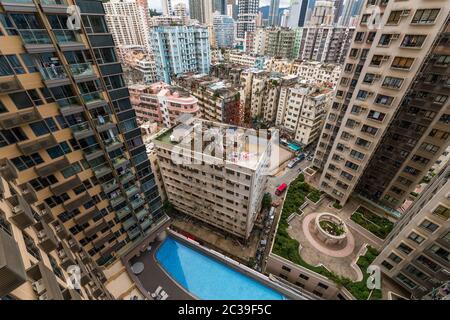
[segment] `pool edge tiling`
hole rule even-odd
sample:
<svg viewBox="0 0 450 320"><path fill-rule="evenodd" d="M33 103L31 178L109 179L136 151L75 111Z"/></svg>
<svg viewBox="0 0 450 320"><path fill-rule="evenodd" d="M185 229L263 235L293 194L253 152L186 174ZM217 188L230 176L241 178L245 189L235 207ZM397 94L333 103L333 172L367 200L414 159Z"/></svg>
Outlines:
<svg viewBox="0 0 450 320"><path fill-rule="evenodd" d="M284 295L273 289L233 268L211 256L197 250L189 245L169 236L164 241L157 250L155 258L160 265L170 276L175 281L193 296L203 300L283 300L287 299Z"/></svg>

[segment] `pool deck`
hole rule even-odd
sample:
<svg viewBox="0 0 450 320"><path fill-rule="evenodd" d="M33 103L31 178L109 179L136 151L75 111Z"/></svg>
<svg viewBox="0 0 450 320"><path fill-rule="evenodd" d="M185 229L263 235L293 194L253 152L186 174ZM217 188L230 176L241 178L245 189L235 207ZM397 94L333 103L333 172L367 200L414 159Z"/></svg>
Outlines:
<svg viewBox="0 0 450 320"><path fill-rule="evenodd" d="M144 270L140 275L135 276L139 281L142 287L148 292L153 293L160 285L169 296L167 300L194 300L194 298L190 295L164 271L157 261L156 262L155 254L162 242L156 241L152 243L152 249L143 253L138 257L131 258L129 262L132 265L137 262L142 262L144 265Z"/></svg>

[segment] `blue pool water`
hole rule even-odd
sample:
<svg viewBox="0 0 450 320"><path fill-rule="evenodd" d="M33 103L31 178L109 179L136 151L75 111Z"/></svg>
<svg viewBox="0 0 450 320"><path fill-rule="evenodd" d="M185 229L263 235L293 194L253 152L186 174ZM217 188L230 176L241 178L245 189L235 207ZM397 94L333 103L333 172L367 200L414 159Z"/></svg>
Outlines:
<svg viewBox="0 0 450 320"><path fill-rule="evenodd" d="M205 300L281 300L286 298L282 294L241 273L209 256L205 255L190 247L170 237L169 236L158 249L156 255L156 259L171 276L188 291L198 298Z"/></svg>

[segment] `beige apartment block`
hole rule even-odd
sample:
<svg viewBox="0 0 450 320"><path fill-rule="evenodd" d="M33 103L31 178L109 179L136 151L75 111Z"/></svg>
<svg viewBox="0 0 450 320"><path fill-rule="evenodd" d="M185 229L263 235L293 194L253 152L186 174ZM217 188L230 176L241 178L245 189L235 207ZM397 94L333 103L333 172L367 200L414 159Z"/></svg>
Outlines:
<svg viewBox="0 0 450 320"><path fill-rule="evenodd" d="M68 300L109 299L113 298L104 285L106 278L103 272L84 249L76 242L67 230L55 220L49 207L44 204L40 207L33 205L36 194L27 189L25 192L12 183L18 177L18 173L10 162L3 162L0 166L0 256L0 300L18 299L23 300ZM75 266L79 268L79 281L70 280L71 272L70 266Z"/></svg>
<svg viewBox="0 0 450 320"><path fill-rule="evenodd" d="M263 172L269 162L270 145L263 136L260 140L261 144L258 149L256 143L257 136L255 131L194 118L190 122L173 127L156 137L154 141L158 158L158 162L168 199L177 210L198 219L237 237L245 240L249 237L260 209L267 177ZM177 157L181 153L184 157L183 162ZM219 146L212 143L215 138Z"/></svg>
<svg viewBox="0 0 450 320"><path fill-rule="evenodd" d="M449 99L449 70L450 65L449 46L449 1L443 1L375 1L370 0L365 4L356 29L353 42L337 87L336 95L326 119L313 164L323 171L320 180L320 188L339 202L345 203L353 192L385 209L398 218L401 214L394 209L401 206L404 200L448 145L450 132L448 124L450 120ZM374 5L381 5L382 13L379 28L372 28L369 19Z"/></svg>
<svg viewBox="0 0 450 320"><path fill-rule="evenodd" d="M393 231L385 241L384 249L373 263L379 265L383 274L391 278L411 293L411 298L420 298L436 289L435 294L439 295L438 287L450 281L450 171L450 162L435 176L413 205L397 223Z"/></svg>
<svg viewBox="0 0 450 320"><path fill-rule="evenodd" d="M324 88L316 85L302 84L290 84L292 85L282 86L277 111L275 124L282 128L283 132L288 133L292 139L298 142L302 145L307 146L316 141L319 137L323 124L324 117L331 104L333 91L328 88Z"/></svg>

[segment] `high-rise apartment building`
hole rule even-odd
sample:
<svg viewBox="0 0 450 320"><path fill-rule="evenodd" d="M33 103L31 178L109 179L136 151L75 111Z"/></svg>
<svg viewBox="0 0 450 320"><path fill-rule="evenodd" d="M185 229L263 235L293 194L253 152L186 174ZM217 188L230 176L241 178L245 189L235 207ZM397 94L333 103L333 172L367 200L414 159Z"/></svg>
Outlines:
<svg viewBox="0 0 450 320"><path fill-rule="evenodd" d="M4 195L12 210L6 214L6 220L16 226L12 229L15 238L20 244L23 255L27 251L36 258L25 262L28 278L38 282L42 278L47 290L57 291L53 273L47 269L55 255L47 255L56 249L61 250L55 265L61 264L65 259L72 261L76 258L91 262L92 267L108 265L140 239L153 232L155 226L163 219L162 205L129 98L129 93L122 76L122 69L115 52L115 44L105 22L105 12L101 1L70 0L57 4L45 1L28 3L26 8L11 1L1 3L0 24L1 62L0 89L0 159L3 178L7 180L13 195ZM68 4L80 7L81 18L79 27L68 20ZM13 261L21 256L7 256ZM41 249L39 253L34 243ZM95 289L96 282L90 286ZM7 246L12 249L11 242Z"/></svg>
<svg viewBox="0 0 450 320"><path fill-rule="evenodd" d="M192 118L193 122L178 125L159 135L154 141L157 150L158 160L168 199L178 210L244 240L249 237L260 209L267 176L262 172L269 162L270 145L261 136L259 147L256 132L233 126ZM182 162L172 160L180 156L186 157ZM216 143L211 144L211 137L216 137Z"/></svg>
<svg viewBox="0 0 450 320"><path fill-rule="evenodd" d="M272 0L270 1L269 14L269 25L272 26L278 26L279 24L278 18L279 8L279 0Z"/></svg>
<svg viewBox="0 0 450 320"><path fill-rule="evenodd" d="M291 0L290 3L290 9L288 23L288 27L293 28L302 27L305 25L306 21L306 14L308 6L308 0Z"/></svg>
<svg viewBox="0 0 450 320"><path fill-rule="evenodd" d="M329 112L315 156L314 165L324 170L320 182L322 189L341 203L345 203L354 190L360 195L391 210L401 206L404 200L448 145L450 132L448 124L450 120L448 80L450 61L448 54L449 42L449 7L447 2L418 1L380 3L383 12L379 28L374 29L368 24L373 1L369 1L363 11L337 89L336 96ZM397 217L401 214L393 212Z"/></svg>
<svg viewBox="0 0 450 320"><path fill-rule="evenodd" d="M177 85L189 91L191 95L197 98L202 117L207 120L236 125L241 125L243 120L243 111L240 103L239 88L233 84L227 81L221 81L220 79L204 74L195 75L191 74L185 74L177 77L174 81Z"/></svg>
<svg viewBox="0 0 450 320"><path fill-rule="evenodd" d="M180 2L175 5L173 11L173 15L176 16L181 17L181 20L182 18L184 24L187 24L189 19L189 15L187 13L187 8L185 3Z"/></svg>
<svg viewBox="0 0 450 320"><path fill-rule="evenodd" d="M219 12L220 15L227 15L227 0L213 0L213 13L218 12Z"/></svg>
<svg viewBox="0 0 450 320"><path fill-rule="evenodd" d="M185 113L196 117L201 115L196 98L190 95L187 91L180 87L171 86L161 82L158 82L151 85L133 85L129 86L130 98L132 105L137 117L138 123L143 123L148 121L162 124L166 127L171 127L177 124L178 118Z"/></svg>
<svg viewBox="0 0 450 320"><path fill-rule="evenodd" d="M334 19L333 21L335 25L339 22L339 18L340 18L344 9L344 4L345 0L334 0Z"/></svg>
<svg viewBox="0 0 450 320"><path fill-rule="evenodd" d="M173 11L172 2L171 0L161 0L162 5L162 9L163 15L167 16L172 15Z"/></svg>
<svg viewBox="0 0 450 320"><path fill-rule="evenodd" d="M155 56L157 75L159 80L169 84L171 83L171 77L188 72L205 73L209 73L210 64L211 58L210 49L208 28L200 25L168 25L166 26L155 26L150 29L150 35L152 50Z"/></svg>
<svg viewBox="0 0 450 320"><path fill-rule="evenodd" d="M142 1L132 0L111 0L108 2L104 2L103 5L106 13L105 16L106 23L116 45L141 45L150 53L150 46L148 38L149 33L148 14L148 8Z"/></svg>
<svg viewBox="0 0 450 320"><path fill-rule="evenodd" d="M237 25L237 38L244 40L246 32L251 32L255 31L256 25L256 18L258 14L259 6L259 0L238 0L238 7L239 9Z"/></svg>
<svg viewBox="0 0 450 320"><path fill-rule="evenodd" d="M213 0L189 0L189 10L190 18L193 19L197 20L202 24L209 25L207 26L212 25L213 9Z"/></svg>
<svg viewBox="0 0 450 320"><path fill-rule="evenodd" d="M290 59L297 58L297 54L294 50L294 46L296 41L297 32L295 30L287 28L272 28L270 29L264 29L265 37L264 55L272 57L280 57Z"/></svg>
<svg viewBox="0 0 450 320"><path fill-rule="evenodd" d="M433 178L414 203L397 223L395 227L386 240L382 251L373 263L379 265L384 274L395 281L412 294L412 298L419 299L429 292L434 292L430 296L439 294L438 287L449 282L450 257L450 162Z"/></svg>
<svg viewBox="0 0 450 320"><path fill-rule="evenodd" d="M234 26L235 22L231 17L224 15L215 14L213 21L213 27L217 48L229 48L233 47L234 41L234 36L235 30Z"/></svg>
<svg viewBox="0 0 450 320"><path fill-rule="evenodd" d="M329 88L323 88L317 85L303 84L291 84L282 86L279 97L275 124L281 128L286 133L290 135L292 139L304 146L310 145L318 139L322 129L324 117L328 110L332 100L332 90Z"/></svg>
<svg viewBox="0 0 450 320"><path fill-rule="evenodd" d="M356 0L346 0L343 10L342 15L339 20L339 24L343 26L349 26L350 20L350 19L353 15L353 7L355 6Z"/></svg>

